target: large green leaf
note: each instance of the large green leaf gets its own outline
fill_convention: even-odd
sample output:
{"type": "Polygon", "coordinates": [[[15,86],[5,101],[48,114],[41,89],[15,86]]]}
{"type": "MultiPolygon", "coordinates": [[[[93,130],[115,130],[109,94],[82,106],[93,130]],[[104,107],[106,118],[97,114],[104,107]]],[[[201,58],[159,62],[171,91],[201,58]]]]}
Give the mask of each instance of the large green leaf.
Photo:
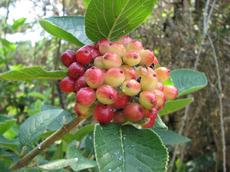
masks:
{"type": "Polygon", "coordinates": [[[66,74],[66,72],[61,70],[57,71],[47,71],[42,68],[43,67],[37,66],[33,66],[35,67],[20,68],[22,69],[7,71],[9,72],[0,73],[0,79],[10,80],[15,81],[35,80],[48,79],[56,80],[64,78],[66,74]]]}
{"type": "Polygon", "coordinates": [[[85,44],[90,44],[91,42],[87,37],[85,33],[84,17],[82,16],[64,16],[60,17],[52,17],[41,20],[40,19],[40,24],[48,33],[52,34],[52,35],[70,42],[75,44],[81,46],[85,44]]]}
{"type": "Polygon", "coordinates": [[[127,34],[141,24],[152,11],[153,6],[156,1],[154,0],[98,0],[91,0],[86,13],[85,19],[86,29],[86,33],[89,38],[94,41],[97,41],[102,38],[107,38],[113,40],[123,35],[127,34]]]}
{"type": "Polygon", "coordinates": [[[54,131],[60,128],[64,125],[71,121],[73,119],[71,115],[66,111],[65,111],[62,109],[52,109],[48,110],[45,110],[38,113],[30,117],[20,126],[19,131],[19,140],[22,145],[30,145],[42,134],[46,131],[54,131]]]}
{"type": "Polygon", "coordinates": [[[179,89],[179,96],[180,96],[192,93],[193,92],[195,92],[207,86],[208,82],[206,76],[203,72],[200,72],[189,69],[176,69],[178,70],[173,70],[171,73],[171,77],[175,86],[179,89]]]}
{"type": "Polygon", "coordinates": [[[180,99],[172,100],[167,101],[164,107],[160,112],[159,110],[159,115],[161,116],[169,114],[177,111],[182,109],[188,105],[193,102],[193,98],[189,97],[189,98],[180,99]]]}
{"type": "Polygon", "coordinates": [[[166,169],[168,158],[168,153],[166,147],[162,143],[159,137],[154,131],[147,129],[139,130],[131,126],[120,126],[112,124],[104,126],[96,125],[94,132],[94,146],[96,158],[98,166],[100,172],[138,172],[142,171],[147,172],[164,172],[166,169]]]}
{"type": "Polygon", "coordinates": [[[169,145],[182,144],[190,141],[190,139],[184,136],[178,134],[173,131],[169,130],[158,129],[154,129],[154,130],[160,137],[164,143],[164,144],[169,145]]]}
{"type": "Polygon", "coordinates": [[[68,144],[68,148],[66,153],[66,157],[69,158],[73,158],[78,159],[78,162],[77,163],[73,163],[69,166],[75,171],[78,171],[86,169],[95,167],[97,166],[96,161],[86,159],[86,158],[82,156],[77,147],[75,143],[74,142],[69,145],[68,144]]]}
{"type": "Polygon", "coordinates": [[[16,123],[16,119],[15,119],[11,117],[9,117],[5,115],[0,115],[0,133],[2,134],[10,128],[16,123]]]}

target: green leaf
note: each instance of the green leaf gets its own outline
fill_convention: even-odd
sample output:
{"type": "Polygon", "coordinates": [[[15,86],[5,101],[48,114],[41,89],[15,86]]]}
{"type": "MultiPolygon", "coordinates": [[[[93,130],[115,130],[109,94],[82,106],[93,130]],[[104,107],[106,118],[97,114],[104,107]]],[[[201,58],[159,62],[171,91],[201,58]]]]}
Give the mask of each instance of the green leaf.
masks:
{"type": "Polygon", "coordinates": [[[16,123],[16,119],[15,119],[11,117],[9,117],[5,115],[0,115],[0,133],[2,134],[10,128],[16,123]]]}
{"type": "Polygon", "coordinates": [[[6,39],[4,39],[0,38],[0,41],[4,48],[8,50],[9,51],[15,51],[16,49],[16,44],[11,42],[6,39]]]}
{"type": "Polygon", "coordinates": [[[115,171],[124,172],[137,172],[141,171],[148,172],[162,172],[166,171],[166,169],[168,158],[168,153],[166,147],[162,143],[159,137],[154,131],[147,129],[139,130],[131,126],[120,126],[112,124],[104,126],[96,125],[94,132],[94,144],[95,154],[98,166],[100,172],[111,172],[115,171]]]}
{"type": "Polygon", "coordinates": [[[207,86],[208,82],[206,76],[203,72],[200,72],[189,69],[176,69],[178,70],[174,70],[171,72],[171,76],[174,84],[178,89],[179,91],[179,96],[181,96],[189,94],[197,91],[207,86]]]}
{"type": "Polygon", "coordinates": [[[75,139],[80,141],[85,136],[91,132],[92,132],[94,128],[94,124],[89,124],[81,128],[74,134],[73,135],[73,136],[75,139]]]}
{"type": "Polygon", "coordinates": [[[22,17],[24,18],[20,18],[16,20],[15,20],[12,26],[13,30],[17,30],[20,26],[24,24],[26,20],[26,18],[22,17]]]}
{"type": "Polygon", "coordinates": [[[160,137],[164,143],[164,144],[169,145],[181,144],[186,143],[192,140],[190,140],[190,139],[184,136],[178,134],[173,131],[169,130],[155,129],[154,130],[160,137]]]}
{"type": "Polygon", "coordinates": [[[157,115],[157,117],[155,121],[155,123],[153,127],[153,129],[157,128],[158,129],[163,129],[167,130],[168,128],[165,123],[164,123],[159,115],[157,115]]]}
{"type": "Polygon", "coordinates": [[[161,116],[162,116],[178,111],[182,109],[188,105],[193,102],[193,98],[189,97],[189,98],[180,99],[172,100],[167,101],[163,109],[158,112],[160,113],[157,113],[161,116]]]}
{"type": "Polygon", "coordinates": [[[90,44],[91,42],[87,37],[85,33],[84,17],[82,16],[65,16],[61,17],[52,17],[41,20],[40,19],[40,24],[46,31],[54,36],[65,40],[75,44],[79,46],[81,46],[85,44],[90,44]]]}
{"type": "Polygon", "coordinates": [[[83,4],[85,8],[86,9],[87,9],[89,4],[91,0],[83,0],[83,4]]]}
{"type": "Polygon", "coordinates": [[[3,148],[1,147],[6,148],[12,150],[16,152],[17,146],[19,144],[17,140],[13,139],[15,140],[9,140],[4,137],[0,135],[0,147],[3,148]]]}
{"type": "Polygon", "coordinates": [[[85,159],[87,158],[83,157],[76,146],[76,144],[74,142],[69,145],[68,146],[67,152],[66,153],[66,157],[69,158],[73,158],[78,160],[78,162],[76,163],[71,163],[71,167],[74,171],[78,171],[86,169],[95,167],[97,166],[96,161],[85,159]]]}
{"type": "Polygon", "coordinates": [[[121,36],[127,34],[140,25],[147,17],[147,16],[151,14],[153,6],[156,1],[154,0],[110,0],[91,0],[85,15],[86,33],[91,40],[96,42],[102,38],[107,38],[111,40],[115,40],[121,36]]]}
{"type": "Polygon", "coordinates": [[[22,145],[30,145],[42,134],[46,131],[54,131],[60,128],[64,125],[68,123],[73,119],[71,115],[66,111],[65,111],[62,109],[52,109],[48,110],[45,110],[38,113],[30,117],[20,126],[19,131],[19,140],[22,145]]]}
{"type": "Polygon", "coordinates": [[[79,159],[78,161],[78,158],[74,158],[70,159],[61,159],[45,164],[37,166],[41,169],[46,170],[55,170],[62,169],[71,165],[72,164],[78,163],[79,159]]]}
{"type": "Polygon", "coordinates": [[[61,70],[57,71],[47,71],[42,68],[43,67],[37,66],[33,66],[35,67],[21,68],[22,69],[7,71],[9,72],[0,73],[0,79],[10,80],[15,81],[35,80],[39,80],[43,79],[48,80],[46,79],[54,80],[58,80],[64,78],[66,74],[66,72],[61,70]]]}

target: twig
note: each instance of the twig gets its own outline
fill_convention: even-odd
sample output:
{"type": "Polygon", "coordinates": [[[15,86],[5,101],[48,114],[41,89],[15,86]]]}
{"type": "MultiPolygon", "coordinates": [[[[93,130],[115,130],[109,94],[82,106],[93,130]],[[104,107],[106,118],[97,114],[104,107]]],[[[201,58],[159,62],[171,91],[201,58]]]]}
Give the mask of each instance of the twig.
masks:
{"type": "Polygon", "coordinates": [[[55,142],[61,138],[67,133],[80,123],[84,121],[84,119],[80,117],[73,120],[73,121],[68,124],[64,125],[61,129],[58,130],[48,137],[42,142],[38,145],[32,150],[28,153],[21,159],[10,167],[10,169],[14,170],[19,169],[27,165],[28,165],[31,160],[45,149],[55,142]]]}
{"type": "MultiPolygon", "coordinates": [[[[208,24],[212,14],[214,6],[215,6],[216,0],[214,0],[211,6],[209,13],[208,12],[210,0],[207,0],[205,6],[203,16],[203,32],[201,37],[201,41],[198,52],[194,65],[193,69],[196,70],[198,66],[200,59],[200,55],[202,51],[203,46],[208,30],[208,24]]],[[[182,134],[187,122],[188,117],[189,115],[190,105],[188,105],[185,110],[185,112],[181,122],[181,126],[179,130],[179,134],[182,134]]],[[[176,159],[177,153],[179,150],[179,145],[177,145],[174,150],[173,154],[172,159],[169,165],[169,172],[172,172],[173,167],[176,159]]],[[[191,96],[190,94],[189,97],[191,96]]]]}
{"type": "Polygon", "coordinates": [[[226,172],[226,149],[225,132],[224,122],[223,107],[223,94],[221,81],[221,77],[220,72],[219,65],[215,48],[212,40],[210,36],[208,34],[208,38],[213,51],[213,55],[216,67],[217,79],[219,95],[218,94],[219,102],[219,106],[220,110],[219,114],[220,118],[221,137],[222,143],[222,149],[223,165],[223,172],[226,172]]]}

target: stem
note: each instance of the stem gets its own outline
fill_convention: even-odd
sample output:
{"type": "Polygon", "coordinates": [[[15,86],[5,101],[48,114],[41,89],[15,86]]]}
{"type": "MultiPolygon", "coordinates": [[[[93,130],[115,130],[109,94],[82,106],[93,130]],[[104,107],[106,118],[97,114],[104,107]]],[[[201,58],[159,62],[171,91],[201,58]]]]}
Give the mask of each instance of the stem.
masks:
{"type": "Polygon", "coordinates": [[[67,133],[81,122],[85,121],[83,120],[85,119],[80,117],[73,120],[73,121],[65,125],[60,129],[58,130],[48,137],[34,148],[34,149],[29,152],[21,159],[10,167],[10,169],[14,170],[19,169],[27,165],[28,165],[31,160],[45,149],[55,142],[56,141],[60,139],[67,133]]]}

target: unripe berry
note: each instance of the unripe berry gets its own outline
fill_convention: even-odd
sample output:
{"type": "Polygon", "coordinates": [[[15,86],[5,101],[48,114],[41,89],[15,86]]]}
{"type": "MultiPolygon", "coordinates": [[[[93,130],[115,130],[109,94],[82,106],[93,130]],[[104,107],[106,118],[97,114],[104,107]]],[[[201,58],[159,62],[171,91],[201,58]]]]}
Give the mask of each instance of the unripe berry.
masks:
{"type": "Polygon", "coordinates": [[[123,108],[128,104],[130,97],[120,92],[119,92],[115,101],[112,105],[114,108],[118,109],[122,109],[123,108]]]}
{"type": "Polygon", "coordinates": [[[121,57],[123,57],[125,55],[126,51],[126,50],[123,44],[122,44],[118,42],[113,42],[112,44],[111,42],[110,48],[109,46],[108,52],[114,53],[121,57]]]}
{"type": "Polygon", "coordinates": [[[95,58],[94,61],[94,66],[95,66],[102,69],[104,68],[103,60],[103,56],[99,56],[95,58]]]}
{"type": "Polygon", "coordinates": [[[71,50],[66,50],[61,56],[60,58],[63,64],[67,67],[69,67],[75,60],[75,52],[71,50]]]}
{"type": "Polygon", "coordinates": [[[66,77],[60,81],[59,86],[61,90],[62,91],[66,93],[69,93],[74,91],[74,87],[75,81],[69,77],[66,77]]]}
{"type": "Polygon", "coordinates": [[[119,124],[121,124],[125,122],[126,120],[124,116],[123,112],[119,111],[117,112],[115,112],[113,118],[113,122],[119,124]]]}
{"type": "Polygon", "coordinates": [[[124,116],[127,117],[125,118],[132,122],[137,122],[143,119],[144,115],[144,110],[139,104],[135,103],[131,103],[129,104],[125,107],[125,108],[123,112],[124,112],[124,116]]]}
{"type": "Polygon", "coordinates": [[[96,95],[97,99],[100,103],[107,104],[113,104],[117,98],[117,90],[112,87],[108,85],[104,85],[100,87],[99,87],[96,92],[96,95]]]}
{"type": "Polygon", "coordinates": [[[132,41],[128,43],[127,48],[126,46],[127,51],[134,51],[138,52],[144,49],[143,48],[143,47],[141,42],[137,40],[132,40],[132,41]]]}
{"type": "Polygon", "coordinates": [[[67,74],[68,74],[68,76],[74,79],[76,79],[83,75],[85,70],[83,66],[76,62],[73,63],[69,66],[67,74]]]}
{"type": "Polygon", "coordinates": [[[137,95],[140,91],[141,90],[141,86],[140,83],[135,80],[128,80],[124,82],[123,83],[121,87],[122,92],[125,94],[129,96],[133,96],[137,95]]]}
{"type": "Polygon", "coordinates": [[[155,95],[157,100],[157,104],[156,107],[158,110],[163,108],[164,105],[166,101],[166,98],[163,92],[159,90],[155,89],[153,92],[155,95]]]}
{"type": "Polygon", "coordinates": [[[92,67],[88,69],[87,69],[84,75],[86,83],[87,83],[89,87],[93,88],[97,88],[103,84],[104,80],[104,71],[103,73],[102,69],[96,67],[92,67]]]}
{"type": "Polygon", "coordinates": [[[84,76],[82,76],[78,78],[75,82],[75,89],[73,90],[77,91],[81,88],[86,87],[87,86],[84,76]]]}
{"type": "Polygon", "coordinates": [[[102,55],[106,53],[107,52],[108,52],[110,45],[111,44],[110,41],[104,38],[105,39],[101,39],[101,40],[97,42],[96,46],[99,50],[99,51],[102,55]]]}
{"type": "Polygon", "coordinates": [[[155,72],[159,81],[162,82],[163,82],[169,79],[170,74],[170,70],[168,68],[164,67],[160,67],[156,69],[155,68],[155,72]]]}
{"type": "Polygon", "coordinates": [[[108,105],[99,104],[97,105],[96,106],[93,113],[95,120],[102,124],[106,124],[110,122],[113,118],[114,114],[113,109],[112,107],[108,105]]]}
{"type": "Polygon", "coordinates": [[[112,68],[108,70],[105,74],[105,83],[113,87],[117,87],[121,85],[124,81],[125,79],[125,75],[122,69],[120,68],[112,68]]]}
{"type": "Polygon", "coordinates": [[[140,54],[134,51],[129,51],[129,53],[128,51],[124,57],[123,55],[123,59],[124,63],[130,66],[134,66],[139,64],[141,60],[141,57],[138,55],[140,54]]]}
{"type": "Polygon", "coordinates": [[[125,76],[125,80],[137,79],[137,75],[135,69],[134,68],[127,65],[122,65],[121,68],[123,69],[125,76]]]}
{"type": "Polygon", "coordinates": [[[79,49],[76,53],[76,61],[81,64],[84,65],[88,64],[92,61],[94,57],[93,58],[92,47],[93,46],[87,45],[79,49]]]}
{"type": "Polygon", "coordinates": [[[79,115],[80,116],[86,116],[84,117],[88,116],[89,112],[90,114],[90,109],[91,107],[90,106],[86,106],[78,103],[76,103],[74,107],[74,109],[75,113],[79,115]]]}
{"type": "Polygon", "coordinates": [[[149,91],[151,91],[155,89],[157,85],[158,81],[159,80],[155,77],[149,74],[148,75],[141,77],[141,84],[142,90],[149,91]]]}
{"type": "Polygon", "coordinates": [[[148,50],[144,50],[144,49],[140,51],[140,54],[141,60],[140,64],[143,65],[149,66],[153,64],[154,62],[155,57],[153,51],[148,50]]]}
{"type": "Polygon", "coordinates": [[[95,101],[96,99],[96,95],[94,90],[88,87],[83,87],[85,88],[81,88],[77,93],[76,96],[77,102],[83,105],[88,106],[92,105],[95,101]]]}
{"type": "Polygon", "coordinates": [[[156,97],[151,91],[144,91],[140,93],[139,97],[139,101],[142,106],[147,109],[151,109],[156,106],[157,102],[156,97]]]}
{"type": "Polygon", "coordinates": [[[123,37],[119,38],[118,42],[122,43],[125,47],[133,40],[131,37],[127,36],[121,36],[123,37]]]}
{"type": "Polygon", "coordinates": [[[170,99],[175,99],[177,97],[178,93],[178,89],[174,86],[164,86],[163,92],[165,95],[167,99],[172,100],[170,99]]]}
{"type": "Polygon", "coordinates": [[[164,87],[164,86],[161,82],[157,82],[156,89],[162,91],[163,91],[164,87]]]}
{"type": "Polygon", "coordinates": [[[121,56],[116,55],[118,54],[112,53],[105,53],[103,57],[102,63],[103,62],[105,68],[108,69],[114,67],[120,67],[122,63],[122,61],[120,57],[121,56]]]}

